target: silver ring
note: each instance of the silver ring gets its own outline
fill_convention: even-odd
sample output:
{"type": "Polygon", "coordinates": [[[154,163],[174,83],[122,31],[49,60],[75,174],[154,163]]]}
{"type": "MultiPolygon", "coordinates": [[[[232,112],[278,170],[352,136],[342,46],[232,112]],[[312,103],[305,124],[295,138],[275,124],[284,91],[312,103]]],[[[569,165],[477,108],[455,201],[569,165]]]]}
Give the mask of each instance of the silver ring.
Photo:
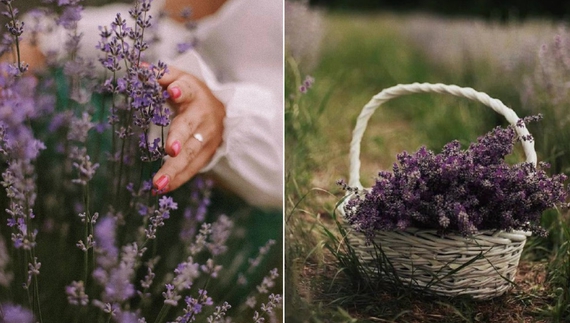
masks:
{"type": "Polygon", "coordinates": [[[203,136],[199,133],[195,133],[194,135],[193,133],[193,138],[194,138],[200,142],[201,144],[205,141],[204,140],[203,136]]]}

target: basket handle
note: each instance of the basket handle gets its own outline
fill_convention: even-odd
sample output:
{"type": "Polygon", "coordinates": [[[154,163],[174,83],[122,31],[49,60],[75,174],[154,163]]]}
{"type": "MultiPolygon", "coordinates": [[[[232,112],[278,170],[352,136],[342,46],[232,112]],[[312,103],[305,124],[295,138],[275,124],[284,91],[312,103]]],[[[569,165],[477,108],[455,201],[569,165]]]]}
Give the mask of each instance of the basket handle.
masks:
{"type": "MultiPolygon", "coordinates": [[[[445,93],[474,100],[484,104],[505,117],[508,122],[515,128],[519,137],[528,136],[529,132],[525,126],[520,127],[516,126],[517,122],[519,118],[514,111],[503,104],[500,100],[492,98],[485,93],[477,91],[468,87],[461,87],[453,85],[422,83],[414,83],[412,84],[401,84],[383,90],[374,96],[364,107],[357,120],[350,147],[350,159],[349,186],[354,187],[363,188],[360,179],[360,144],[368,122],[373,113],[380,105],[389,100],[403,95],[417,93],[445,93]]],[[[537,158],[534,146],[534,141],[529,141],[521,140],[526,160],[536,166],[537,158]]]]}

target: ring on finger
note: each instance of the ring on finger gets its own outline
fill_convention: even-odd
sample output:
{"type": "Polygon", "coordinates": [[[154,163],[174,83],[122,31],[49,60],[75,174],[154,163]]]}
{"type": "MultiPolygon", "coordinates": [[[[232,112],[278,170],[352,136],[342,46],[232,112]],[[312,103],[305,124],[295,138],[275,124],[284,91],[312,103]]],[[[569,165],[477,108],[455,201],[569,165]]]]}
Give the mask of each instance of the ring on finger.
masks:
{"type": "Polygon", "coordinates": [[[200,144],[203,144],[204,140],[204,138],[201,133],[196,133],[192,135],[196,140],[200,142],[200,144]]]}

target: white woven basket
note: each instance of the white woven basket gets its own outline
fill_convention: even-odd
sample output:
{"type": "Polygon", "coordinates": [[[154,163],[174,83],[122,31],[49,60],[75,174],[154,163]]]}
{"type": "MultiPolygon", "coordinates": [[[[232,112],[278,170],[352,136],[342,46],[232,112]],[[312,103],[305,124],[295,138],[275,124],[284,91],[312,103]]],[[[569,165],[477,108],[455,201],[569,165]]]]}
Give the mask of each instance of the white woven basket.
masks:
{"type": "MultiPolygon", "coordinates": [[[[512,287],[523,247],[530,233],[518,231],[514,232],[483,232],[471,237],[449,234],[442,238],[435,230],[377,231],[374,240],[374,244],[367,244],[364,235],[354,230],[346,223],[347,239],[358,255],[364,268],[374,276],[392,280],[396,279],[412,287],[444,296],[470,295],[476,299],[489,299],[503,294],[512,287]],[[379,258],[381,254],[376,247],[380,247],[382,252],[389,261],[397,278],[386,274],[379,270],[379,258]]],[[[350,148],[350,161],[349,186],[363,189],[360,180],[360,143],[370,117],[381,104],[393,98],[412,93],[445,93],[481,102],[506,118],[510,124],[515,125],[519,119],[515,112],[501,102],[471,88],[464,88],[452,85],[421,83],[399,85],[386,89],[376,95],[366,104],[357,120],[350,148]]],[[[527,161],[536,165],[536,154],[533,141],[521,141],[527,161]]],[[[337,212],[344,218],[344,206],[352,196],[347,196],[337,208],[337,212]]],[[[529,134],[526,127],[514,126],[519,136],[525,136],[529,134]]]]}

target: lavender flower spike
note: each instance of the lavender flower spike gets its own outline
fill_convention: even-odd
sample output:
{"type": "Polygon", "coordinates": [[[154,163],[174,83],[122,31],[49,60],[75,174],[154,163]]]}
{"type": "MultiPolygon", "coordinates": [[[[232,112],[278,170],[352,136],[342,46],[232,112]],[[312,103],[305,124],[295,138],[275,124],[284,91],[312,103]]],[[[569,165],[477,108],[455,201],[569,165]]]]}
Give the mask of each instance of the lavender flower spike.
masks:
{"type": "Polygon", "coordinates": [[[16,305],[8,303],[4,304],[0,304],[0,318],[2,322],[7,323],[34,323],[35,321],[34,317],[31,311],[21,307],[20,305],[16,305]]]}
{"type": "Polygon", "coordinates": [[[13,274],[8,270],[8,266],[10,262],[10,260],[8,252],[6,243],[0,235],[0,286],[8,288],[13,279],[13,274]]]}
{"type": "Polygon", "coordinates": [[[85,289],[83,281],[73,281],[70,285],[66,286],[65,290],[69,304],[74,305],[87,306],[89,301],[89,296],[85,293],[85,289]]]}
{"type": "Polygon", "coordinates": [[[213,304],[212,299],[207,296],[207,291],[201,289],[199,291],[199,295],[196,299],[190,296],[185,297],[186,307],[184,310],[184,315],[176,318],[174,322],[179,323],[185,323],[192,322],[196,320],[196,315],[202,312],[203,306],[212,306],[213,304]]]}

